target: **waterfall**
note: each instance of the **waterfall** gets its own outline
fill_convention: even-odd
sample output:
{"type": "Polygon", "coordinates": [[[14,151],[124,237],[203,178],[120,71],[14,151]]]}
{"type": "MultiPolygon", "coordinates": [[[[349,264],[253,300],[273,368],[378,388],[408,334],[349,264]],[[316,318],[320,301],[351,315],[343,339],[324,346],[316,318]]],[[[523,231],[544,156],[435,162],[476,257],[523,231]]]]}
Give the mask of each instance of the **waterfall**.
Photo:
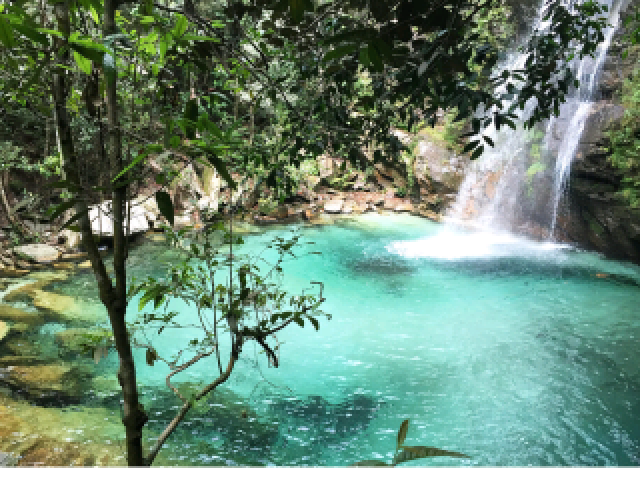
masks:
{"type": "MultiPolygon", "coordinates": [[[[485,151],[483,155],[471,165],[463,181],[456,199],[447,214],[447,220],[452,223],[466,223],[483,230],[506,231],[553,239],[560,203],[567,185],[571,163],[576,153],[585,124],[593,105],[598,83],[598,77],[619,20],[619,14],[624,0],[611,0],[604,2],[608,7],[610,27],[606,29],[604,41],[598,46],[595,56],[575,60],[572,66],[581,85],[568,94],[567,100],[561,107],[559,116],[550,120],[544,125],[525,131],[520,120],[517,130],[496,131],[492,124],[483,134],[493,137],[496,146],[485,151]]],[[[513,51],[500,69],[523,68],[527,55],[513,51]]],[[[547,2],[543,1],[533,25],[532,31],[545,29],[544,16],[547,2]]],[[[535,100],[528,103],[520,117],[526,119],[535,106],[535,100]]]]}

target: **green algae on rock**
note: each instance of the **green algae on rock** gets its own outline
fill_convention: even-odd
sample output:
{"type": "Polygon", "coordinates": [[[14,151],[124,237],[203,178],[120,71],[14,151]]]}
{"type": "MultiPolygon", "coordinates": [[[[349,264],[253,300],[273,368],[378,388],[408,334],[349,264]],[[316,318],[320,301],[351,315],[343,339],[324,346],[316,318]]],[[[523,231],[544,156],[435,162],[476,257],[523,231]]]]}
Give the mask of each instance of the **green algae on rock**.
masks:
{"type": "Polygon", "coordinates": [[[118,417],[111,415],[109,411],[103,408],[78,408],[71,411],[33,406],[27,402],[14,400],[0,394],[0,451],[4,454],[0,461],[2,465],[33,466],[122,466],[126,464],[123,448],[120,439],[122,427],[118,417]]]}
{"type": "Polygon", "coordinates": [[[57,400],[70,401],[81,398],[85,391],[86,381],[88,377],[88,373],[85,369],[68,364],[57,364],[45,365],[13,365],[6,368],[3,380],[11,389],[28,398],[40,401],[57,400]]]}
{"type": "Polygon", "coordinates": [[[37,312],[31,312],[8,305],[4,304],[0,304],[0,321],[8,321],[14,323],[26,324],[32,326],[37,326],[42,325],[45,321],[42,315],[37,312]]]}
{"type": "Polygon", "coordinates": [[[55,342],[64,352],[84,354],[92,352],[97,348],[109,348],[114,345],[112,332],[108,329],[102,328],[71,328],[54,333],[55,342]]]}

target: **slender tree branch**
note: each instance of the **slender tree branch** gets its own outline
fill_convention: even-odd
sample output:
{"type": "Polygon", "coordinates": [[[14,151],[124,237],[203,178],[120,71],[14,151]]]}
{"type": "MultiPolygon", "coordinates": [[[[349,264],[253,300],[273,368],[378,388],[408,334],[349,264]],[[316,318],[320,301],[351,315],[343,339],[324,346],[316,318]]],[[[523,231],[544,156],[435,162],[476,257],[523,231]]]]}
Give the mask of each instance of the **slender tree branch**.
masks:
{"type": "MultiPolygon", "coordinates": [[[[184,404],[178,413],[157,439],[156,442],[145,459],[145,464],[150,465],[152,464],[159,451],[168,438],[173,432],[186,415],[193,405],[193,402],[189,401],[184,404]]],[[[195,401],[198,401],[227,380],[231,374],[236,362],[236,357],[232,354],[226,369],[222,375],[196,395],[195,401]]]]}

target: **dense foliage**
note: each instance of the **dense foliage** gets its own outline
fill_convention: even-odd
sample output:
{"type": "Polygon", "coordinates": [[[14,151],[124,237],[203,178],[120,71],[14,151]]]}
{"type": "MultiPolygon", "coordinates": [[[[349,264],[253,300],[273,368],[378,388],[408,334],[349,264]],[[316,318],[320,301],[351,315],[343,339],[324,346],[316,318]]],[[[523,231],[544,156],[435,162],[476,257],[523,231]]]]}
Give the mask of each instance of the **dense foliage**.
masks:
{"type": "MultiPolygon", "coordinates": [[[[166,191],[186,168],[215,171],[233,191],[247,182],[263,183],[283,196],[292,190],[301,162],[324,153],[339,155],[363,169],[375,161],[397,162],[403,147],[389,129],[400,122],[410,130],[420,122],[434,126],[441,113],[455,112],[452,122],[468,121],[474,136],[490,125],[515,127],[516,111],[535,101],[527,126],[558,113],[559,106],[576,80],[566,64],[571,57],[592,54],[602,37],[602,7],[590,0],[568,9],[562,1],[547,2],[547,25],[521,47],[529,54],[525,66],[512,70],[501,68],[501,51],[508,42],[511,27],[505,23],[511,3],[498,0],[458,0],[422,2],[408,0],[342,1],[283,0],[175,2],[96,0],[18,1],[0,4],[0,58],[5,66],[0,73],[0,94],[4,116],[38,111],[45,133],[50,119],[57,138],[57,164],[61,180],[53,185],[63,202],[51,212],[53,217],[67,215],[66,224],[80,230],[110,319],[120,363],[118,376],[123,392],[123,413],[129,465],[149,465],[161,444],[191,408],[194,400],[185,398],[183,407],[148,455],[142,451],[141,432],[148,419],[138,400],[135,365],[125,315],[131,291],[159,308],[169,296],[193,296],[199,309],[216,308],[233,344],[226,370],[221,367],[201,393],[205,395],[228,378],[246,340],[255,340],[274,361],[275,356],[266,339],[275,329],[307,321],[316,326],[320,297],[291,297],[291,309],[263,316],[254,324],[242,323],[253,287],[253,301],[275,301],[275,310],[282,309],[277,291],[261,282],[249,264],[230,264],[229,278],[237,278],[236,289],[213,285],[214,250],[205,251],[198,271],[189,262],[170,272],[167,281],[150,280],[129,291],[126,277],[128,201],[144,186],[154,191],[162,214],[173,224],[174,205],[166,191]],[[93,238],[88,212],[91,202],[111,200],[114,225],[114,275],[109,276],[93,238]]],[[[215,351],[215,333],[210,342],[177,369],[183,369],[215,351]]],[[[476,158],[493,139],[481,135],[466,146],[476,158]]],[[[52,147],[46,134],[41,156],[48,159],[52,147]]],[[[157,360],[153,349],[148,346],[148,363],[157,360]]],[[[422,455],[405,449],[407,459],[422,455]]]]}
{"type": "MultiPolygon", "coordinates": [[[[625,107],[625,112],[622,118],[609,128],[607,135],[610,141],[609,152],[609,161],[622,175],[622,187],[619,193],[629,205],[635,208],[640,206],[640,69],[636,68],[630,77],[626,79],[619,94],[620,103],[625,107]]],[[[626,17],[625,24],[629,31],[626,37],[630,47],[624,52],[625,56],[631,55],[632,58],[637,58],[640,54],[640,8],[636,8],[634,14],[626,17]]]]}

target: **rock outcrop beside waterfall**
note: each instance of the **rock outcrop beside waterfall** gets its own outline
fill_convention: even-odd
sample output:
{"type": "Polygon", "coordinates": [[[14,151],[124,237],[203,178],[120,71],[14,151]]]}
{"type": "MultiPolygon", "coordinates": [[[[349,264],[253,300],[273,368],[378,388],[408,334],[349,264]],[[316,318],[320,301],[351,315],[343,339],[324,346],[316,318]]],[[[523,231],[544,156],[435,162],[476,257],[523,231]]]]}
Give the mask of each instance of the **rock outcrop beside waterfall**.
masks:
{"type": "MultiPolygon", "coordinates": [[[[622,54],[628,46],[624,42],[625,30],[620,28],[609,51],[598,85],[600,100],[593,104],[581,140],[579,148],[572,164],[567,198],[558,215],[557,234],[560,239],[569,241],[585,248],[599,251],[611,257],[640,263],[640,210],[631,207],[620,195],[622,188],[622,175],[608,160],[609,141],[603,132],[624,115],[624,108],[615,101],[624,82],[638,65],[640,54],[631,52],[625,59],[622,54]]],[[[629,6],[640,5],[640,1],[632,1],[629,6]]]]}

